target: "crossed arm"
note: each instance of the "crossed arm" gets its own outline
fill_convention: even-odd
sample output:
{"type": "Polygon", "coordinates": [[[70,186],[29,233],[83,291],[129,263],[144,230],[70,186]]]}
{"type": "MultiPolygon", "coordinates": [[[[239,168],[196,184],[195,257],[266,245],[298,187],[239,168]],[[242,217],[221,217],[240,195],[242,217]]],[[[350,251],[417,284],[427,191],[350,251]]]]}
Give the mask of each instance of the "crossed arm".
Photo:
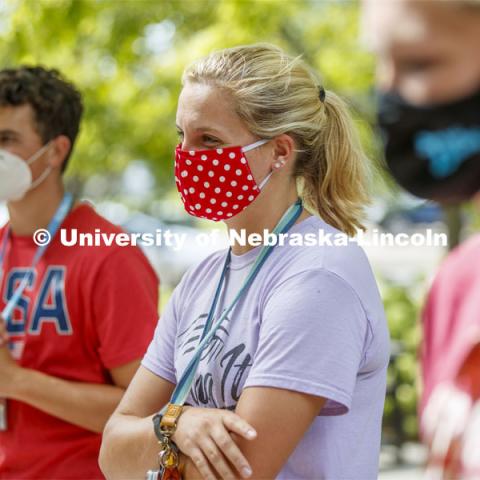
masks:
{"type": "MultiPolygon", "coordinates": [[[[251,478],[258,479],[273,479],[279,472],[296,446],[324,405],[324,398],[276,388],[250,387],[243,391],[235,412],[242,420],[231,417],[232,427],[228,430],[241,432],[252,426],[258,434],[251,440],[237,433],[230,434],[253,471],[251,478]]],[[[153,431],[151,419],[154,413],[162,408],[168,402],[174,387],[173,384],[140,367],[120,404],[106,426],[100,456],[100,465],[107,479],[135,478],[143,479],[147,470],[157,468],[159,446],[153,431]]],[[[212,414],[212,409],[206,409],[189,407],[196,411],[197,424],[200,415],[204,414],[203,435],[215,439],[214,431],[218,426],[212,417],[224,418],[229,413],[219,409],[212,414]]],[[[195,478],[208,478],[211,474],[200,466],[201,474],[191,459],[187,457],[184,476],[188,480],[195,478]]],[[[241,478],[232,466],[230,473],[225,472],[221,474],[214,470],[211,463],[207,462],[208,467],[214,478],[241,478]]],[[[188,418],[183,419],[181,415],[179,424],[184,432],[189,430],[188,418]]],[[[223,455],[226,445],[217,445],[224,463],[232,465],[223,455]]],[[[206,444],[197,438],[199,449],[206,444]]],[[[204,459],[209,458],[209,452],[203,451],[204,459]]],[[[238,463],[242,463],[238,457],[238,463]]]]}
{"type": "Polygon", "coordinates": [[[97,433],[101,433],[109,417],[118,404],[124,392],[140,363],[140,358],[119,367],[113,368],[109,371],[113,385],[86,383],[71,381],[51,376],[35,370],[22,367],[13,359],[7,347],[8,337],[3,320],[0,317],[0,397],[21,401],[60,419],[97,433]]]}

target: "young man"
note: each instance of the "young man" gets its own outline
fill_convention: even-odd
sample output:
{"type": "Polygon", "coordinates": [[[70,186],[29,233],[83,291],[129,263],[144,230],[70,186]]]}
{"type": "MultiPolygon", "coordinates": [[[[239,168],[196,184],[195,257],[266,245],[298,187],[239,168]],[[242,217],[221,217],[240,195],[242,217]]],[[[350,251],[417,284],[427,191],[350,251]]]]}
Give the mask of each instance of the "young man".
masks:
{"type": "Polygon", "coordinates": [[[61,244],[59,230],[36,265],[33,259],[39,248],[33,241],[35,230],[48,227],[53,218],[59,219],[59,228],[84,232],[120,233],[120,229],[101,217],[88,204],[76,202],[69,209],[62,176],[73,148],[83,110],[80,94],[55,71],[37,67],[0,70],[0,201],[7,201],[9,221],[0,231],[0,312],[13,308],[7,318],[0,319],[0,397],[6,405],[6,427],[0,433],[0,478],[102,478],[97,462],[102,430],[108,418],[115,408],[138,366],[152,335],[157,320],[158,282],[156,275],[139,248],[114,246],[68,247],[61,244]],[[16,291],[20,288],[21,295],[15,300],[16,291]]]}
{"type": "MultiPolygon", "coordinates": [[[[416,195],[445,203],[456,203],[473,199],[477,204],[480,199],[480,57],[477,52],[480,41],[480,0],[398,0],[391,2],[364,0],[365,33],[377,55],[377,84],[380,90],[380,119],[386,138],[386,160],[395,179],[405,188],[416,195]]],[[[421,354],[423,388],[419,408],[423,437],[431,446],[431,472],[438,478],[480,478],[480,366],[480,235],[476,234],[451,252],[440,267],[429,293],[423,315],[423,338],[421,354]]]]}

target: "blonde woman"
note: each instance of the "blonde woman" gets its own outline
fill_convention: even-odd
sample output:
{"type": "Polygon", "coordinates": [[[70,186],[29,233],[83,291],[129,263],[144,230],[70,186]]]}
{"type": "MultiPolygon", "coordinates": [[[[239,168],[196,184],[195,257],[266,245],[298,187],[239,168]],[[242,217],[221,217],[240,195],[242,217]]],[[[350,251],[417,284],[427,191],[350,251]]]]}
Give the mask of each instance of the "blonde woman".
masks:
{"type": "MultiPolygon", "coordinates": [[[[241,288],[266,248],[236,243],[229,251],[216,252],[189,271],[173,293],[142,364],[117,411],[106,426],[99,463],[108,478],[142,478],[147,470],[158,466],[159,445],[151,423],[155,413],[170,402],[176,384],[184,381],[210,321],[222,323],[202,350],[187,397],[171,439],[181,453],[184,478],[376,479],[389,352],[389,338],[381,300],[368,260],[359,246],[274,246],[246,289],[241,288]]],[[[368,199],[367,164],[344,103],[332,92],[323,90],[306,64],[271,45],[257,44],[216,51],[185,69],[176,119],[180,137],[175,166],[177,186],[188,213],[224,223],[236,233],[252,234],[282,228],[290,234],[353,234],[361,225],[362,208],[368,199]]]]}

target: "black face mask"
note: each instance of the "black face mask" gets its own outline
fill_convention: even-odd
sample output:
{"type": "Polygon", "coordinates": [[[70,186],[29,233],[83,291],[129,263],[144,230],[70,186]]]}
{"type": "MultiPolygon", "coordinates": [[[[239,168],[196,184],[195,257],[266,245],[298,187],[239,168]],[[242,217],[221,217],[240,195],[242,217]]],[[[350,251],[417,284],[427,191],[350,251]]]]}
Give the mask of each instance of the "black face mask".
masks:
{"type": "Polygon", "coordinates": [[[379,122],[385,145],[386,161],[392,175],[402,187],[417,196],[445,203],[456,203],[467,200],[480,189],[480,90],[473,95],[454,102],[427,107],[418,107],[408,104],[395,94],[381,94],[379,98],[379,122]]]}

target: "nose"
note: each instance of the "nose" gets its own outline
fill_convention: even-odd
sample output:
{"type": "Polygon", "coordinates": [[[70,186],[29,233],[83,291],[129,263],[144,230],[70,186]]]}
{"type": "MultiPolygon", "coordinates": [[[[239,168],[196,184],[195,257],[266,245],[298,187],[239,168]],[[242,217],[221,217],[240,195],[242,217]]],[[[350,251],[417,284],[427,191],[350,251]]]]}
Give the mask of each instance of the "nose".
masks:
{"type": "Polygon", "coordinates": [[[390,92],[398,88],[398,74],[394,64],[390,61],[386,60],[379,60],[377,65],[376,74],[376,79],[377,87],[382,91],[386,92],[390,92]]]}
{"type": "Polygon", "coordinates": [[[193,142],[187,134],[184,134],[182,141],[180,142],[182,151],[183,150],[195,150],[195,146],[193,142]]]}

